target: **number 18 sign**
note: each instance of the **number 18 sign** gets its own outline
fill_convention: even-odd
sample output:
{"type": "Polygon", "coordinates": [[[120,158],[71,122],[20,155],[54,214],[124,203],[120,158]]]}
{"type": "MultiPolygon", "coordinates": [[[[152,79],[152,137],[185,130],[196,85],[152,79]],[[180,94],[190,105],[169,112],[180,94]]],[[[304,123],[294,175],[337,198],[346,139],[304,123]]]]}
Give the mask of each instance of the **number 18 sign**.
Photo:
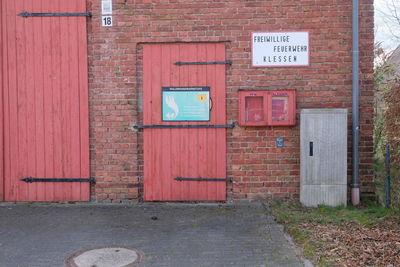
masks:
{"type": "Polygon", "coordinates": [[[112,25],[112,16],[102,16],[102,26],[105,27],[111,27],[112,25]]]}

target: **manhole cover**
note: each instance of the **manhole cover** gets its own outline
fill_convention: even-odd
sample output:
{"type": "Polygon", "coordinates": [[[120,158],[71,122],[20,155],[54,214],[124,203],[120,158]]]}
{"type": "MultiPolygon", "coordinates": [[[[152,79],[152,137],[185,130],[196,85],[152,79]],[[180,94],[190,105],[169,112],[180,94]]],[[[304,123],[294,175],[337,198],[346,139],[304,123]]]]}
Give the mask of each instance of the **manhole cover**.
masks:
{"type": "Polygon", "coordinates": [[[100,248],[96,248],[80,251],[68,258],[66,262],[67,266],[74,267],[134,267],[143,260],[143,252],[139,251],[135,249],[124,247],[102,247],[100,248]]]}

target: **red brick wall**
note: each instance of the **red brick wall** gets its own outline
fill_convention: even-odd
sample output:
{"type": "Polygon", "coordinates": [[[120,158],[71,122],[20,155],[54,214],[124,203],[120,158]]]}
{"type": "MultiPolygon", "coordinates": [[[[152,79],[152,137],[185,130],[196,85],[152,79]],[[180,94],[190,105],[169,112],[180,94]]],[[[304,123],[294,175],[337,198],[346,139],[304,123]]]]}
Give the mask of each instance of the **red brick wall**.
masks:
{"type": "MultiPolygon", "coordinates": [[[[93,18],[89,20],[88,34],[89,44],[89,60],[91,171],[98,183],[92,189],[93,200],[105,202],[127,202],[141,197],[143,171],[141,133],[131,129],[132,125],[141,121],[141,44],[152,42],[226,42],[227,56],[234,63],[226,69],[228,122],[238,120],[238,89],[276,89],[297,88],[297,113],[304,108],[348,108],[351,113],[351,0],[314,1],[294,0],[249,1],[239,0],[209,1],[179,0],[113,0],[113,28],[101,27],[100,0],[87,0],[88,10],[93,13],[93,18]],[[310,31],[310,67],[260,68],[251,68],[251,33],[258,31],[310,31]]],[[[299,197],[299,133],[299,123],[294,127],[237,127],[228,131],[228,161],[227,174],[234,179],[227,192],[230,199],[243,199],[299,197]],[[285,148],[275,148],[275,139],[278,135],[285,137],[285,148]]],[[[373,52],[373,0],[361,0],[360,8],[361,108],[361,133],[360,148],[362,192],[373,192],[372,154],[373,52]]],[[[349,119],[349,140],[351,141],[351,123],[349,119]]],[[[351,151],[349,142],[349,157],[351,151]]]]}

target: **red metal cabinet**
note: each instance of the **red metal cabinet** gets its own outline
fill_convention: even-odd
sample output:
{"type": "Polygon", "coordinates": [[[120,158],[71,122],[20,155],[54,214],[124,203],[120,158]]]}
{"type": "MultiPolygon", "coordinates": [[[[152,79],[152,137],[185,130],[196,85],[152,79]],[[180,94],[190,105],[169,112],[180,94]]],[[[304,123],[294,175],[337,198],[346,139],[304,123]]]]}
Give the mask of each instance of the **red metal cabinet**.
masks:
{"type": "Polygon", "coordinates": [[[267,113],[268,109],[267,108],[267,99],[264,91],[240,91],[240,125],[245,126],[263,126],[267,125],[268,114],[267,113]]]}
{"type": "Polygon", "coordinates": [[[279,90],[269,91],[268,98],[269,108],[270,110],[268,120],[268,125],[275,126],[280,125],[284,126],[291,125],[296,125],[296,110],[295,89],[289,90],[279,90]]]}
{"type": "Polygon", "coordinates": [[[239,124],[242,126],[282,126],[295,125],[296,123],[295,117],[296,111],[295,89],[285,89],[285,90],[251,91],[240,91],[239,94],[240,103],[239,112],[239,124]]]}

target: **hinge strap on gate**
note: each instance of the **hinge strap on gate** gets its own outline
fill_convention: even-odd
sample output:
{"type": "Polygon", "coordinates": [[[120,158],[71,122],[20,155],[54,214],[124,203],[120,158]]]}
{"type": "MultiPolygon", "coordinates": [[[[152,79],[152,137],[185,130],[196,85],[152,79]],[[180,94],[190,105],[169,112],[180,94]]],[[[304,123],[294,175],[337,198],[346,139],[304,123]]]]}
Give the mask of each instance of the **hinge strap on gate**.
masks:
{"type": "Polygon", "coordinates": [[[180,177],[176,177],[175,180],[178,181],[209,181],[226,182],[232,182],[232,179],[230,178],[188,178],[180,177]]]}
{"type": "Polygon", "coordinates": [[[23,181],[27,183],[38,182],[88,182],[92,184],[96,183],[95,182],[95,178],[92,177],[88,178],[37,178],[27,177],[20,180],[23,181]]]}
{"type": "Polygon", "coordinates": [[[227,60],[225,61],[217,61],[201,62],[177,62],[174,64],[180,66],[185,65],[208,65],[219,64],[228,65],[232,65],[232,61],[231,60],[227,60]]]}
{"type": "Polygon", "coordinates": [[[34,13],[22,12],[17,15],[25,18],[30,17],[62,17],[75,16],[88,17],[92,17],[91,12],[77,13],[34,13]]]}
{"type": "Polygon", "coordinates": [[[134,125],[133,128],[135,129],[154,128],[234,128],[235,126],[235,124],[229,124],[225,125],[134,125]]]}

